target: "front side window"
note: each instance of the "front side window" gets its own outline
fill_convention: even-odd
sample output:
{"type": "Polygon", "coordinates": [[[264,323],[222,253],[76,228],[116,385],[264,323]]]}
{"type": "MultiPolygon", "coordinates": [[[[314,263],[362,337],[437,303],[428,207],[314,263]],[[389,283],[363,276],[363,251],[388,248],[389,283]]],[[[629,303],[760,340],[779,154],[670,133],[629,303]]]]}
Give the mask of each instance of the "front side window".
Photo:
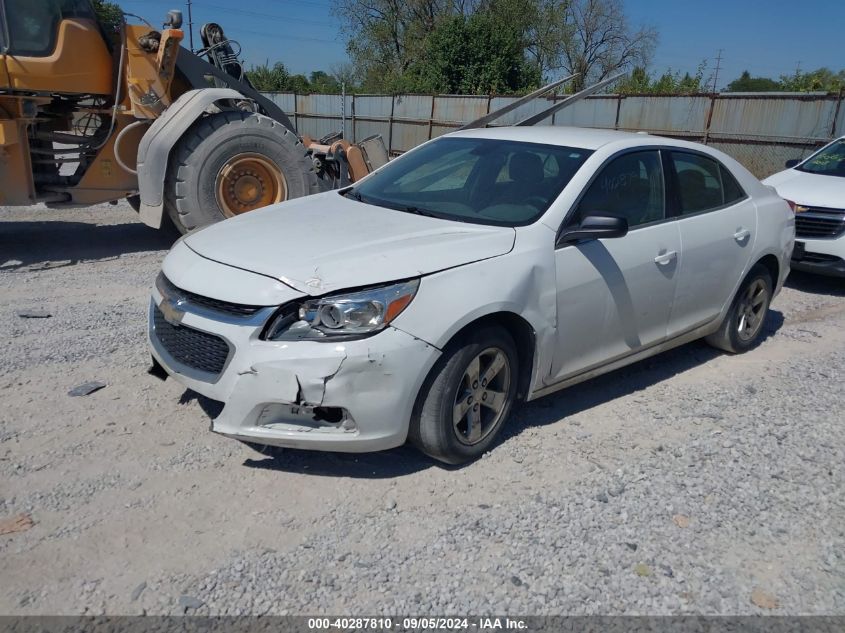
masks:
{"type": "Polygon", "coordinates": [[[822,175],[827,175],[841,177],[845,177],[845,139],[841,139],[824,148],[804,163],[796,168],[801,171],[822,175]]]}
{"type": "Polygon", "coordinates": [[[662,220],[666,218],[663,170],[659,151],[654,150],[627,153],[614,159],[605,166],[587,189],[568,225],[577,225],[586,217],[592,215],[611,215],[625,218],[630,228],[662,220]]]}
{"type": "Polygon", "coordinates": [[[390,163],[343,194],[362,202],[406,212],[474,223],[510,226],[525,225],[537,220],[551,205],[592,152],[578,148],[503,140],[462,137],[447,137],[431,142],[390,163]]]}
{"type": "Polygon", "coordinates": [[[681,215],[695,214],[727,206],[745,197],[744,193],[730,172],[714,159],[697,154],[672,152],[672,160],[677,178],[678,194],[681,215]]]}

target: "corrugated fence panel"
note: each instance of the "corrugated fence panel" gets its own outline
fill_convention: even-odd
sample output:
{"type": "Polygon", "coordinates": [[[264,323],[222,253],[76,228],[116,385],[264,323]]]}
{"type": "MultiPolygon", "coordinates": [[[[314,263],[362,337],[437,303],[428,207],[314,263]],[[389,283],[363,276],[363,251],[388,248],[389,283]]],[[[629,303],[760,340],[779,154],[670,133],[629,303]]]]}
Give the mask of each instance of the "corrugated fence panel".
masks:
{"type": "MultiPolygon", "coordinates": [[[[613,129],[618,124],[619,129],[644,130],[671,136],[687,136],[694,140],[704,140],[739,160],[761,179],[781,169],[787,159],[807,156],[833,136],[845,136],[845,107],[840,96],[817,94],[777,94],[739,95],[721,94],[714,99],[711,95],[683,96],[633,96],[601,95],[590,97],[558,112],[553,124],[613,129]]],[[[454,130],[460,123],[467,122],[512,102],[516,97],[401,95],[355,95],[355,120],[352,124],[352,96],[346,99],[346,134],[353,142],[380,133],[393,154],[407,151],[429,139],[454,130]],[[390,124],[391,108],[393,112],[392,130],[390,124]]],[[[294,95],[289,93],[271,93],[266,95],[290,116],[300,133],[316,138],[341,131],[341,95],[297,95],[294,108],[294,95]]],[[[510,125],[551,106],[555,101],[550,98],[540,98],[495,121],[493,125],[510,125]]],[[[541,122],[548,126],[552,119],[541,122]]]]}
{"type": "Polygon", "coordinates": [[[429,139],[429,123],[427,120],[422,122],[401,122],[395,121],[393,125],[391,149],[395,152],[406,152],[429,139]]]}
{"type": "Polygon", "coordinates": [[[622,98],[619,113],[618,129],[629,130],[643,130],[660,133],[703,136],[706,124],[710,100],[706,97],[668,96],[635,96],[622,98]]]}
{"type": "Polygon", "coordinates": [[[355,126],[355,140],[361,141],[371,136],[379,134],[383,137],[386,148],[390,140],[388,121],[376,121],[362,120],[356,117],[355,126]]]}
{"type": "Polygon", "coordinates": [[[433,96],[428,95],[396,95],[394,98],[394,116],[398,118],[421,120],[428,120],[431,116],[433,96]]]}
{"type": "Polygon", "coordinates": [[[845,136],[845,104],[840,103],[836,122],[835,129],[833,136],[838,137],[845,136]]]}
{"type": "Polygon", "coordinates": [[[487,113],[489,98],[485,96],[437,96],[434,101],[433,119],[438,122],[450,122],[455,123],[457,128],[460,124],[474,120],[487,113]]]}
{"type": "Polygon", "coordinates": [[[356,117],[381,117],[388,118],[391,113],[391,109],[392,97],[385,95],[356,95],[354,100],[355,102],[355,111],[356,117]]]}
{"type": "Polygon", "coordinates": [[[822,139],[829,138],[833,123],[833,115],[836,105],[836,98],[822,97],[756,97],[752,98],[734,97],[727,97],[723,95],[716,100],[710,128],[710,134],[725,134],[749,137],[761,136],[781,138],[822,139]]]}
{"type": "Polygon", "coordinates": [[[282,109],[292,119],[295,108],[295,104],[294,95],[291,93],[262,93],[282,109]]]}
{"type": "MultiPolygon", "coordinates": [[[[554,124],[560,126],[572,126],[613,129],[615,125],[618,96],[600,96],[598,97],[589,97],[557,112],[554,117],[554,124]]],[[[548,119],[544,124],[550,124],[552,119],[548,119]]]]}
{"type": "MultiPolygon", "coordinates": [[[[492,125],[512,125],[527,117],[537,113],[551,105],[551,101],[544,98],[539,98],[528,103],[492,122],[492,125]]],[[[494,97],[490,103],[490,112],[504,107],[517,99],[516,97],[494,97]]]]}

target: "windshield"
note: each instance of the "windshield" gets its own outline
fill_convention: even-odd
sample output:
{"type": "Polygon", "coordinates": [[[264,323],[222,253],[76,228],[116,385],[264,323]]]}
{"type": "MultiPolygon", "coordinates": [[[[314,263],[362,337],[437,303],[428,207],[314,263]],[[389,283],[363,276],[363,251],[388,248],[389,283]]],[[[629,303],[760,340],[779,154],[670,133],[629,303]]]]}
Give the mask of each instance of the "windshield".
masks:
{"type": "Polygon", "coordinates": [[[814,156],[796,168],[801,171],[822,175],[845,177],[845,139],[840,139],[824,148],[814,156]]]}
{"type": "Polygon", "coordinates": [[[530,224],[544,213],[592,152],[584,149],[550,145],[488,139],[454,137],[438,139],[389,164],[344,194],[366,203],[418,214],[481,224],[516,226],[530,224]]]}

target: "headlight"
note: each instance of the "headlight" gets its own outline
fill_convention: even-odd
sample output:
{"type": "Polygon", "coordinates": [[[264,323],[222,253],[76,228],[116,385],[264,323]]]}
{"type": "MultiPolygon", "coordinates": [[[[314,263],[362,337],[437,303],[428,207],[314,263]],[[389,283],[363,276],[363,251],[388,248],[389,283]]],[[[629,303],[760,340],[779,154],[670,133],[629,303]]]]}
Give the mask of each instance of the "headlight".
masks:
{"type": "Polygon", "coordinates": [[[352,293],[307,300],[298,304],[289,304],[276,313],[270,323],[263,338],[270,340],[324,339],[331,337],[345,337],[365,335],[376,332],[384,328],[408,306],[417,292],[419,279],[406,282],[373,288],[352,293]]]}

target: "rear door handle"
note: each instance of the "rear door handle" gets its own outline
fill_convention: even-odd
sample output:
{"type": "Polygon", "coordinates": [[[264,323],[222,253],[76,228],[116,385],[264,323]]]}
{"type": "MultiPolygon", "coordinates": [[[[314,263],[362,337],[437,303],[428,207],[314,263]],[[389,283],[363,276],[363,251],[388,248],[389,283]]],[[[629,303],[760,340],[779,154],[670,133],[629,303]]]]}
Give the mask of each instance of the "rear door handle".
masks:
{"type": "Polygon", "coordinates": [[[741,243],[748,239],[751,234],[750,230],[746,229],[740,229],[734,234],[734,238],[737,242],[741,243]]]}
{"type": "Polygon", "coordinates": [[[668,252],[658,255],[654,260],[655,263],[661,266],[665,266],[669,264],[677,258],[677,251],[668,251],[668,252]]]}

